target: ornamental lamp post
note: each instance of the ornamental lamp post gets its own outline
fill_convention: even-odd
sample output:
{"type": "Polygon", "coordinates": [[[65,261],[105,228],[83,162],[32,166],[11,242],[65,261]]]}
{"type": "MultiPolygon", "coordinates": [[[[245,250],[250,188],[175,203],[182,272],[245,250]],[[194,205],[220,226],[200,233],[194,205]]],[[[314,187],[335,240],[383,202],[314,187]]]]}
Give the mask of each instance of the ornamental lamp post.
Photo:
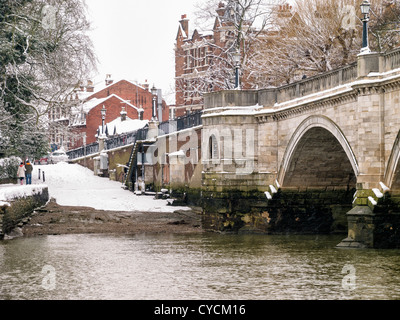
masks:
{"type": "Polygon", "coordinates": [[[152,96],[153,96],[153,100],[152,117],[152,121],[157,121],[156,109],[157,101],[156,102],[157,98],[157,92],[158,92],[156,88],[153,83],[153,86],[151,90],[152,96]]]}
{"type": "Polygon", "coordinates": [[[360,6],[361,8],[361,12],[364,16],[363,20],[362,18],[363,26],[362,46],[361,53],[368,52],[366,53],[370,52],[369,46],[368,43],[368,29],[367,24],[369,20],[369,14],[371,5],[369,1],[368,0],[364,0],[360,6]]]}
{"type": "Polygon", "coordinates": [[[239,50],[238,50],[233,53],[233,60],[235,67],[235,89],[239,89],[240,87],[240,75],[239,77],[240,69],[239,71],[240,67],[241,57],[239,50]]]}
{"type": "Polygon", "coordinates": [[[104,126],[106,114],[106,109],[104,105],[103,106],[102,110],[101,108],[102,123],[102,134],[104,134],[104,126]]]}

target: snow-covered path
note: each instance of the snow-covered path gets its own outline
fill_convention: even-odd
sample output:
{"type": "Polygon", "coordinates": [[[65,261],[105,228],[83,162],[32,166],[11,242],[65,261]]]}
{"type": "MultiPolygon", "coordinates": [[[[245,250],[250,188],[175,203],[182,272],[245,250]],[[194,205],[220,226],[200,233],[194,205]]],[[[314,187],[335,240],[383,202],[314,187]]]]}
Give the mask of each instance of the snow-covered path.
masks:
{"type": "Polygon", "coordinates": [[[45,173],[45,184],[48,186],[50,197],[55,198],[57,203],[64,206],[81,206],[90,207],[101,210],[118,211],[164,212],[172,212],[176,210],[190,210],[186,207],[177,207],[167,206],[167,200],[156,200],[149,196],[138,196],[131,192],[123,189],[120,182],[111,181],[107,178],[102,178],[94,175],[92,171],[76,164],[59,163],[55,165],[35,165],[32,178],[34,184],[42,184],[43,182],[38,179],[38,169],[45,173]]]}

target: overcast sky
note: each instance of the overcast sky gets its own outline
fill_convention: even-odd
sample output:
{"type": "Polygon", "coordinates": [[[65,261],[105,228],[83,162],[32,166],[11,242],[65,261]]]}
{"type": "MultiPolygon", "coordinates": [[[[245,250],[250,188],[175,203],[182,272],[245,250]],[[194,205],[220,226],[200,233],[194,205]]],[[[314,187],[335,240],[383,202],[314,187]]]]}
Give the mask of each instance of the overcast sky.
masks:
{"type": "Polygon", "coordinates": [[[106,74],[112,74],[114,79],[123,78],[141,83],[147,80],[151,87],[154,83],[157,88],[161,88],[165,99],[171,104],[175,102],[175,96],[170,93],[173,89],[175,72],[174,51],[174,45],[181,15],[187,14],[189,19],[194,23],[197,0],[149,0],[145,1],[133,0],[86,0],[88,8],[88,17],[91,22],[93,31],[89,32],[94,44],[96,54],[99,60],[98,69],[98,74],[94,81],[104,80],[106,74]]]}

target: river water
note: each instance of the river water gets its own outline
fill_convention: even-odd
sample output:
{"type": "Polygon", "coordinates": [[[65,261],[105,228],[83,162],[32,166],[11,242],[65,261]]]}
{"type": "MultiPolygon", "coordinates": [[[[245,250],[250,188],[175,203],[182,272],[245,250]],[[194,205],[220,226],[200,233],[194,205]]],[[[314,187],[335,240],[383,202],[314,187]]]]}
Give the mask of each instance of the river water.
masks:
{"type": "Polygon", "coordinates": [[[400,250],[369,250],[338,249],[334,247],[345,236],[273,235],[235,235],[197,234],[193,235],[153,235],[131,236],[79,235],[46,236],[31,238],[23,238],[0,242],[0,299],[87,299],[114,299],[157,300],[194,299],[259,300],[280,299],[400,299],[400,250]]]}

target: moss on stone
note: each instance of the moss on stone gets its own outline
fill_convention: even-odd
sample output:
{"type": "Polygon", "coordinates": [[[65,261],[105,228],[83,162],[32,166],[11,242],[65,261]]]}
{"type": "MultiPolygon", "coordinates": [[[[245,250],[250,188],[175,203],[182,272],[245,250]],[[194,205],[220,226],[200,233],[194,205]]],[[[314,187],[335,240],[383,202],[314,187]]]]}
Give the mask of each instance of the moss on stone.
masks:
{"type": "Polygon", "coordinates": [[[44,188],[41,193],[35,194],[31,196],[23,198],[18,198],[11,201],[11,206],[5,208],[2,221],[2,230],[4,234],[6,234],[16,227],[22,220],[30,216],[35,209],[44,205],[49,199],[48,189],[44,188]]]}

